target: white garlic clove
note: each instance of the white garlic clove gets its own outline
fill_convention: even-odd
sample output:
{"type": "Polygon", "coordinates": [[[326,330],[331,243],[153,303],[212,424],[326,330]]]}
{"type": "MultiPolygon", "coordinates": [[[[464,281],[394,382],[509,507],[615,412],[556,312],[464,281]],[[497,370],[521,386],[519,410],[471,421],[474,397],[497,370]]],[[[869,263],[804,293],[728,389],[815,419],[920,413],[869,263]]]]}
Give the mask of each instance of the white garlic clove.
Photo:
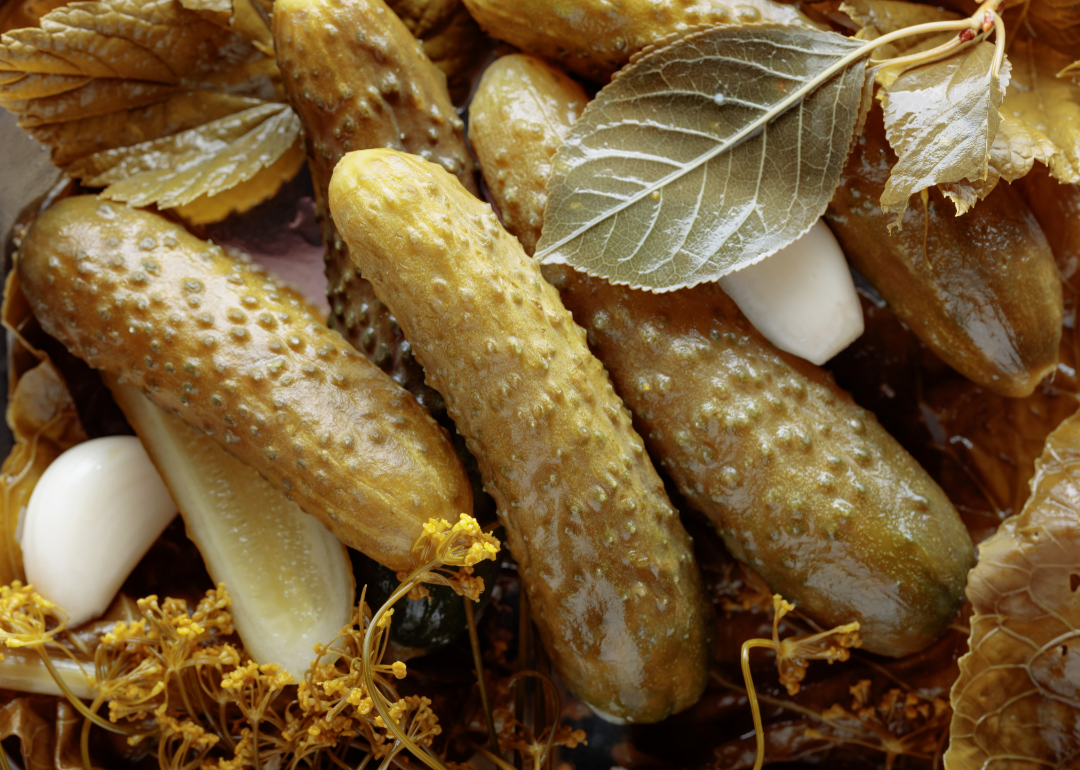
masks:
{"type": "Polygon", "coordinates": [[[48,467],[31,494],[22,528],[22,552],[27,580],[36,591],[68,613],[70,626],[78,625],[104,613],[129,574],[176,514],[176,506],[138,438],[127,436],[92,439],[67,450],[48,467]]]}
{"type": "Polygon", "coordinates": [[[820,366],[857,339],[864,330],[862,310],[844,255],[828,227],[819,219],[805,235],[770,257],[722,278],[719,283],[756,328],[777,347],[820,366]]]}

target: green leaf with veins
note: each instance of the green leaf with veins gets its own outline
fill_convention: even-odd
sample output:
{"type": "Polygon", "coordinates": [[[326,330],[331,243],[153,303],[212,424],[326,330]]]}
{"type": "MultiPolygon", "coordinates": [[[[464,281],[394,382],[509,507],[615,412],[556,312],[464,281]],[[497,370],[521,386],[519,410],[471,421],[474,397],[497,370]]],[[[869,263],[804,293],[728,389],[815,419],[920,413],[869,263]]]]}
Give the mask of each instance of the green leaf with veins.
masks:
{"type": "Polygon", "coordinates": [[[1001,120],[1000,109],[1008,79],[1008,62],[1004,63],[998,75],[993,72],[995,45],[981,42],[958,54],[905,72],[885,91],[882,99],[887,137],[898,157],[880,200],[883,210],[897,214],[897,224],[907,207],[910,196],[931,186],[964,181],[982,182],[988,179],[991,151],[1001,120]]]}
{"type": "Polygon", "coordinates": [[[667,291],[712,280],[771,255],[804,234],[824,210],[839,181],[860,114],[869,102],[864,56],[830,76],[821,77],[863,44],[836,34],[791,26],[710,27],[632,61],[590,104],[554,158],[545,223],[536,256],[549,263],[565,263],[610,281],[655,291],[667,291]]]}

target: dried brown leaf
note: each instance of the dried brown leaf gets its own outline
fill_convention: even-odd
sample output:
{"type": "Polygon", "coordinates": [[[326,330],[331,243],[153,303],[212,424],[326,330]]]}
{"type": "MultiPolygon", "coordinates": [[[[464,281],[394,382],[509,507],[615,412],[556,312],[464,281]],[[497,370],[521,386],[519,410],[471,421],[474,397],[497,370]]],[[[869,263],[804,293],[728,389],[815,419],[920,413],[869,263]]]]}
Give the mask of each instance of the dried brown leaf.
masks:
{"type": "Polygon", "coordinates": [[[261,52],[269,56],[274,57],[274,48],[270,24],[270,15],[272,11],[272,0],[179,0],[184,7],[197,13],[205,19],[224,29],[233,31],[248,41],[261,52]]]}
{"type": "Polygon", "coordinates": [[[863,57],[826,80],[821,74],[860,47],[859,42],[812,28],[771,25],[712,27],[640,57],[627,67],[591,102],[555,156],[544,225],[536,256],[548,263],[565,263],[613,282],[663,292],[717,278],[771,255],[803,234],[818,219],[836,189],[858,120],[868,102],[863,57]],[[775,117],[773,112],[805,90],[805,95],[775,117]]]}
{"type": "Polygon", "coordinates": [[[1071,63],[1068,57],[1034,40],[1024,40],[1016,43],[1009,52],[1013,66],[1011,82],[1001,110],[1004,115],[1017,118],[1045,135],[1059,150],[1049,160],[1052,175],[1063,183],[1080,183],[1080,85],[1065,77],[1060,78],[1056,75],[1071,63]]]}
{"type": "Polygon", "coordinates": [[[217,1],[185,0],[197,10],[186,7],[178,0],[104,0],[74,3],[49,13],[38,28],[18,30],[0,39],[0,104],[19,116],[20,125],[52,150],[54,163],[90,184],[111,184],[106,194],[141,206],[156,203],[163,208],[188,203],[198,196],[221,195],[229,187],[249,180],[274,163],[298,141],[298,123],[285,103],[265,21],[265,0],[238,0],[219,9],[217,1]]]}
{"type": "Polygon", "coordinates": [[[306,160],[303,143],[298,141],[291,147],[274,163],[262,169],[250,179],[240,183],[219,195],[198,197],[190,203],[177,206],[171,210],[191,225],[203,225],[221,221],[231,214],[244,212],[267,200],[286,182],[292,179],[300,171],[306,160]]]}
{"type": "Polygon", "coordinates": [[[1009,77],[1007,61],[998,74],[993,71],[995,45],[982,42],[954,56],[904,72],[882,95],[887,136],[898,157],[880,200],[883,210],[896,214],[898,223],[907,207],[910,196],[931,186],[970,180],[977,183],[988,180],[991,152],[1001,121],[1000,109],[1009,77]]]}
{"type": "Polygon", "coordinates": [[[1004,521],[996,534],[979,545],[979,562],[969,577],[967,594],[975,611],[971,619],[970,652],[960,659],[960,675],[950,695],[954,711],[945,766],[958,770],[995,766],[1023,768],[1072,766],[1080,752],[1080,591],[1080,453],[1080,415],[1072,416],[1050,435],[1032,483],[1032,495],[1021,513],[1004,521]]]}

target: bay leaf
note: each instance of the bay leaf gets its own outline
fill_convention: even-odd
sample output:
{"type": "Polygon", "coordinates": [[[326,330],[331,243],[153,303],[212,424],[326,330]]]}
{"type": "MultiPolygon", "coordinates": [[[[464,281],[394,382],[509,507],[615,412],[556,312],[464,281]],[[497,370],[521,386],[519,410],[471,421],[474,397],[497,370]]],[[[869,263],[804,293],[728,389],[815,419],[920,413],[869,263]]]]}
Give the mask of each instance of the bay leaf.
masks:
{"type": "Polygon", "coordinates": [[[805,233],[824,210],[837,185],[863,108],[869,104],[863,57],[822,82],[820,74],[862,45],[836,34],[796,26],[760,25],[717,27],[689,35],[668,46],[642,56],[625,69],[592,101],[554,158],[548,205],[537,255],[546,263],[565,263],[616,283],[657,291],[667,291],[712,280],[771,255],[805,233]],[[778,104],[802,95],[774,118],[778,104]]]}
{"type": "Polygon", "coordinates": [[[1002,108],[1004,114],[1015,117],[1045,134],[1058,150],[1049,161],[1052,176],[1062,182],[1071,184],[1080,183],[1080,86],[1070,78],[1056,76],[1070,64],[1070,58],[1033,39],[1016,41],[1009,53],[1013,65],[1012,78],[1002,108]]]}
{"type": "Polygon", "coordinates": [[[897,224],[907,207],[910,196],[933,185],[961,182],[966,179],[978,182],[988,179],[991,149],[1001,121],[1000,110],[1009,76],[1007,61],[997,76],[991,71],[996,46],[982,41],[954,56],[904,72],[882,95],[887,136],[898,157],[880,200],[883,210],[897,214],[897,224]]]}
{"type": "Polygon", "coordinates": [[[945,766],[950,768],[1023,767],[1072,767],[1080,750],[1080,591],[1080,521],[1080,414],[1065,420],[1048,438],[1031,484],[1032,494],[1021,513],[1006,520],[994,535],[979,545],[979,562],[970,574],[966,591],[974,611],[970,624],[969,652],[959,660],[960,674],[950,694],[954,711],[945,766]]]}
{"type": "MultiPolygon", "coordinates": [[[[42,17],[40,28],[19,29],[0,39],[0,105],[19,115],[19,125],[52,150],[55,164],[89,185],[111,185],[108,195],[140,205],[155,203],[162,208],[191,203],[198,195],[223,196],[228,187],[257,178],[276,180],[277,176],[258,175],[298,142],[298,122],[284,96],[272,48],[260,50],[258,35],[246,37],[235,29],[240,16],[263,26],[266,40],[271,39],[262,19],[264,0],[230,0],[225,12],[212,0],[99,0],[63,6],[42,17]]],[[[265,191],[264,198],[276,192],[276,186],[265,191]]]]}

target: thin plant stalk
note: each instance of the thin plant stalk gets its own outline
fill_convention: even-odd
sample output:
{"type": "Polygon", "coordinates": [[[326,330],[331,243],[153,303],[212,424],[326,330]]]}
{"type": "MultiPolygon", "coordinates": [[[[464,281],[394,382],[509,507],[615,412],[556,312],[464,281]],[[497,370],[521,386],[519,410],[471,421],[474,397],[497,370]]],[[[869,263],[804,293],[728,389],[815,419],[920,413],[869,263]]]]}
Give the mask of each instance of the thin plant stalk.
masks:
{"type": "Polygon", "coordinates": [[[476,668],[477,680],[488,733],[489,740],[493,753],[501,754],[499,743],[485,681],[482,657],[472,602],[469,598],[463,596],[466,618],[474,664],[476,668]]]}

